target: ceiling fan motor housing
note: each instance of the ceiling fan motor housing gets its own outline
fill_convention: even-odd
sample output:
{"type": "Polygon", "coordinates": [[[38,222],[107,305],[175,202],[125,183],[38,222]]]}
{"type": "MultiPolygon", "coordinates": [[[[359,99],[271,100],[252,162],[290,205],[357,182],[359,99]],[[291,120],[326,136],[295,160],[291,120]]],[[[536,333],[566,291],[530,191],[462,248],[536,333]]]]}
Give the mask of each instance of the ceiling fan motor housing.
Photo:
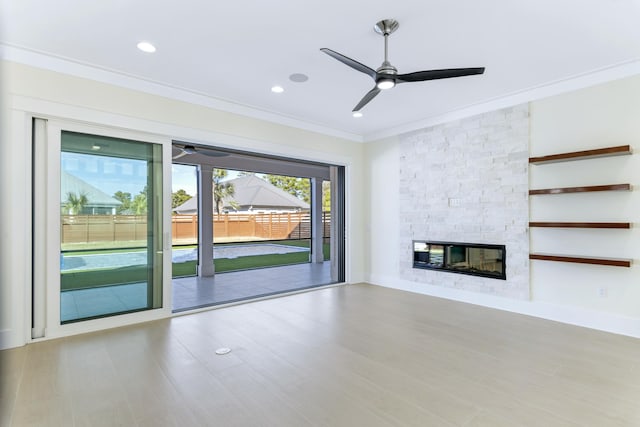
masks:
{"type": "Polygon", "coordinates": [[[384,61],[382,64],[376,71],[379,74],[396,75],[397,73],[397,69],[391,64],[388,61],[384,61]]]}

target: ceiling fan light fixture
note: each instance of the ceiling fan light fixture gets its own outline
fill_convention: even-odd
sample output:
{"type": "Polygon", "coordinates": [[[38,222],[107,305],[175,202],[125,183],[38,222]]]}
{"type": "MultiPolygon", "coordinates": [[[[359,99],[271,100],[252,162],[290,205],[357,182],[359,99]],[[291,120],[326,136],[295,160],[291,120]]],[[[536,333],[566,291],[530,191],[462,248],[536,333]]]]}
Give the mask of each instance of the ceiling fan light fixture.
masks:
{"type": "Polygon", "coordinates": [[[355,112],[353,112],[352,116],[355,118],[359,118],[363,117],[363,114],[361,112],[357,111],[355,112]]]}
{"type": "Polygon", "coordinates": [[[284,88],[282,86],[276,85],[271,88],[271,91],[274,93],[282,93],[284,92],[284,88]]]}
{"type": "Polygon", "coordinates": [[[393,88],[396,84],[394,79],[388,78],[381,78],[377,80],[376,84],[379,89],[383,90],[387,90],[393,88]]]}

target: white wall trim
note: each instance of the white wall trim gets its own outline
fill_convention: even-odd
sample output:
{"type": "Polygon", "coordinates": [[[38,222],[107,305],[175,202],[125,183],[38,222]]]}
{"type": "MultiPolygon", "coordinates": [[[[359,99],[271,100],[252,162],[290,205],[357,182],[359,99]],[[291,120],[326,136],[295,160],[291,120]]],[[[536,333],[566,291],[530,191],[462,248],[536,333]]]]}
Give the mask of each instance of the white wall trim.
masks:
{"type": "Polygon", "coordinates": [[[189,103],[304,130],[357,142],[369,142],[491,111],[496,110],[634,75],[640,74],[640,59],[628,61],[538,86],[529,88],[435,116],[389,128],[377,132],[361,135],[343,131],[276,113],[209,96],[201,93],[132,75],[61,57],[0,43],[0,59],[71,75],[189,103]]]}
{"type": "Polygon", "coordinates": [[[461,302],[540,318],[617,334],[640,338],[640,319],[627,317],[579,308],[532,301],[524,301],[499,297],[455,289],[440,287],[398,279],[390,276],[373,275],[368,278],[370,284],[461,302]]]}
{"type": "Polygon", "coordinates": [[[313,150],[307,147],[296,147],[218,132],[187,127],[97,110],[85,107],[61,103],[19,95],[12,95],[10,107],[14,110],[23,111],[43,118],[56,119],[106,128],[118,128],[129,131],[131,130],[176,140],[221,148],[236,149],[249,146],[256,152],[266,155],[271,155],[310,161],[323,162],[344,166],[350,166],[353,159],[318,150],[313,150]]]}
{"type": "Polygon", "coordinates": [[[9,61],[109,84],[151,94],[227,112],[282,125],[357,142],[363,142],[362,136],[294,118],[278,113],[260,109],[213,97],[202,93],[120,72],[65,58],[0,43],[0,58],[9,61]]]}
{"type": "Polygon", "coordinates": [[[374,141],[433,126],[488,112],[497,110],[576,90],[635,75],[640,74],[640,59],[636,59],[586,73],[572,76],[553,82],[515,92],[483,102],[465,107],[439,115],[393,127],[377,132],[363,135],[363,142],[374,141]]]}
{"type": "Polygon", "coordinates": [[[119,327],[135,325],[151,321],[172,318],[172,313],[170,308],[161,308],[126,314],[122,314],[98,319],[66,324],[59,327],[48,328],[45,337],[41,338],[28,340],[27,343],[42,341],[70,336],[85,333],[90,333],[119,327]]]}
{"type": "Polygon", "coordinates": [[[21,335],[17,334],[14,330],[10,329],[4,329],[0,331],[0,350],[3,350],[23,346],[25,343],[25,341],[21,335]]]}

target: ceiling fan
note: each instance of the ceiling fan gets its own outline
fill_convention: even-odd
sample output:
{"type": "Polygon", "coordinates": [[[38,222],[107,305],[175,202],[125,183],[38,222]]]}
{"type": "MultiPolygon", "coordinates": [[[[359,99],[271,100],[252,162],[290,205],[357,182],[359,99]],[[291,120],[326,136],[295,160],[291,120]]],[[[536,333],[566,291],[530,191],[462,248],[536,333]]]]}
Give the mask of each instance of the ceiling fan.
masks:
{"type": "Polygon", "coordinates": [[[218,151],[213,150],[201,147],[196,148],[195,146],[191,145],[180,145],[174,144],[174,147],[178,149],[179,153],[171,158],[175,160],[188,155],[199,154],[211,157],[222,157],[229,156],[229,153],[218,151]]]}
{"type": "Polygon", "coordinates": [[[373,99],[380,91],[393,88],[396,84],[408,82],[417,82],[431,80],[466,76],[470,75],[483,74],[485,67],[469,68],[445,69],[421,71],[399,75],[397,70],[388,60],[388,36],[398,29],[399,24],[396,20],[390,19],[384,19],[375,24],[374,28],[375,32],[384,36],[385,49],[384,60],[381,66],[375,70],[359,62],[337,52],[327,48],[319,49],[323,52],[350,67],[356,70],[368,75],[374,80],[376,84],[373,89],[368,92],[354,108],[352,112],[357,112],[373,99]]]}

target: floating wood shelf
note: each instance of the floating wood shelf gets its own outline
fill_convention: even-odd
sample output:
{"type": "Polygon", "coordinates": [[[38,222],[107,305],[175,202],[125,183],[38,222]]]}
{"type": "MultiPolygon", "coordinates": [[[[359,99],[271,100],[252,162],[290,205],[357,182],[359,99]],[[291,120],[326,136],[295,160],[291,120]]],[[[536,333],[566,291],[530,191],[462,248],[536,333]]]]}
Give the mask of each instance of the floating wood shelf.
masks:
{"type": "Polygon", "coordinates": [[[560,228],[580,228],[603,229],[631,229],[631,222],[541,222],[537,222],[529,222],[529,227],[537,227],[560,228]]]}
{"type": "Polygon", "coordinates": [[[587,159],[593,158],[617,156],[624,155],[628,155],[632,154],[632,148],[628,145],[622,145],[624,146],[619,146],[573,152],[572,152],[529,158],[529,164],[540,164],[587,159]]]}
{"type": "Polygon", "coordinates": [[[632,260],[628,259],[597,258],[587,257],[579,257],[558,255],[530,253],[529,259],[534,260],[539,260],[563,262],[586,264],[600,265],[622,267],[631,267],[632,260]]]}
{"type": "Polygon", "coordinates": [[[545,189],[529,190],[529,195],[556,194],[575,193],[588,192],[611,191],[629,191],[632,189],[630,184],[612,184],[610,185],[587,186],[575,187],[553,188],[549,189],[545,189]]]}

